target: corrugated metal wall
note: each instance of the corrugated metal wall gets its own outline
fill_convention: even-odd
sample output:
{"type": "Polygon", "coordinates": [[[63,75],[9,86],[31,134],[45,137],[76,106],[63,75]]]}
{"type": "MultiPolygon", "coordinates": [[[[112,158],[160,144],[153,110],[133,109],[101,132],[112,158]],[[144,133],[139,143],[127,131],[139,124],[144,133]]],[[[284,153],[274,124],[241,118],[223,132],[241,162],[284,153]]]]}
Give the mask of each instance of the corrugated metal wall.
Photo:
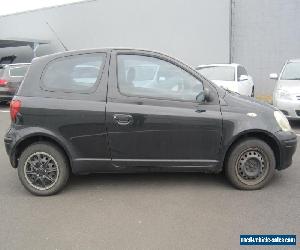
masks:
{"type": "MultiPolygon", "coordinates": [[[[75,49],[95,47],[134,47],[151,49],[161,51],[174,56],[194,66],[205,63],[224,62],[230,62],[230,33],[230,0],[200,0],[196,1],[174,0],[153,0],[149,1],[133,0],[124,1],[116,0],[97,0],[74,4],[0,17],[0,38],[19,37],[52,40],[50,51],[62,49],[46,22],[52,26],[60,38],[69,49],[75,49]]],[[[0,55],[6,54],[7,50],[1,50],[0,55]]],[[[36,54],[40,55],[46,52],[41,50],[36,54]]]]}
{"type": "Polygon", "coordinates": [[[275,82],[268,78],[270,72],[279,72],[282,66],[287,59],[294,58],[300,58],[300,0],[232,0],[232,30],[231,61],[243,64],[247,67],[249,73],[253,75],[256,87],[256,93],[259,95],[271,95],[275,82]]]}

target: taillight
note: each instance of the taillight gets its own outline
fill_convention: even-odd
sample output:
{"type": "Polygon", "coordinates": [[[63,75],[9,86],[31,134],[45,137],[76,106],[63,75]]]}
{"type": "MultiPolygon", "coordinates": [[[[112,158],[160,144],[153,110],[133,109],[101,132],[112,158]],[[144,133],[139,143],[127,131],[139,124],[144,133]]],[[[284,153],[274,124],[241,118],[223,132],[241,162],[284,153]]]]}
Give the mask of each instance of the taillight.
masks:
{"type": "Polygon", "coordinates": [[[7,84],[7,80],[3,79],[0,79],[0,87],[6,86],[7,84]]]}
{"type": "Polygon", "coordinates": [[[10,113],[11,119],[14,123],[16,121],[17,115],[20,111],[21,107],[21,101],[19,100],[12,100],[10,103],[10,113]]]}

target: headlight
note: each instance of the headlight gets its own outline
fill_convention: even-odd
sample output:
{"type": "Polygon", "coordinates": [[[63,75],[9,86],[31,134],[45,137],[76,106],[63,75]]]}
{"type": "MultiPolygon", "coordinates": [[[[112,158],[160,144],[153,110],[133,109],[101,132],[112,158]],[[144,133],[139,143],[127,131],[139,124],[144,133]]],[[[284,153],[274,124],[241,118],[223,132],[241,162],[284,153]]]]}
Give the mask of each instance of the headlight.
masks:
{"type": "Polygon", "coordinates": [[[282,130],[283,131],[292,131],[291,127],[288,120],[284,114],[280,111],[274,111],[274,116],[278,124],[282,130]]]}
{"type": "Polygon", "coordinates": [[[281,99],[292,100],[292,97],[288,91],[280,89],[277,89],[275,93],[277,98],[281,99]]]}

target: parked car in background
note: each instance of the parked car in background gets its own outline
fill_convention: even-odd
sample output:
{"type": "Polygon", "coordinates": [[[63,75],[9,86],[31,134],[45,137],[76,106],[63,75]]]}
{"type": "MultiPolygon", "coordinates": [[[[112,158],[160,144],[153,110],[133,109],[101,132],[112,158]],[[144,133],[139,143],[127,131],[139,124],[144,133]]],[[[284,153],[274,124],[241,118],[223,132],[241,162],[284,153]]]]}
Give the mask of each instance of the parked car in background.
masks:
{"type": "Polygon", "coordinates": [[[300,119],[300,59],[291,59],[286,62],[283,67],[280,74],[274,73],[270,73],[270,79],[276,80],[276,83],[273,94],[273,105],[279,109],[290,119],[296,119],[294,120],[300,119]]]}
{"type": "Polygon", "coordinates": [[[12,123],[4,139],[6,149],[13,167],[18,169],[19,178],[26,189],[37,195],[51,195],[61,190],[67,182],[71,170],[74,174],[85,174],[99,172],[145,172],[149,171],[218,172],[224,170],[231,183],[239,189],[253,190],[262,188],[270,181],[276,169],[281,170],[290,167],[297,143],[297,138],[285,116],[273,106],[258,102],[254,99],[221,89],[193,69],[178,60],[157,52],[131,49],[93,49],[66,52],[35,58],[21,86],[11,102],[10,110],[12,123]],[[158,68],[157,77],[148,77],[150,64],[154,71],[158,68]],[[155,80],[155,83],[145,86],[145,80],[155,80]],[[140,71],[137,76],[136,69],[140,71]]]}
{"type": "Polygon", "coordinates": [[[254,97],[254,85],[252,77],[248,75],[247,71],[244,66],[237,64],[234,63],[230,64],[219,64],[199,65],[196,69],[199,73],[203,75],[208,79],[212,81],[219,86],[229,90],[240,94],[254,97]]]}
{"type": "Polygon", "coordinates": [[[0,65],[0,102],[6,102],[10,101],[19,87],[30,65],[29,63],[20,63],[18,64],[6,64],[0,65]]]}

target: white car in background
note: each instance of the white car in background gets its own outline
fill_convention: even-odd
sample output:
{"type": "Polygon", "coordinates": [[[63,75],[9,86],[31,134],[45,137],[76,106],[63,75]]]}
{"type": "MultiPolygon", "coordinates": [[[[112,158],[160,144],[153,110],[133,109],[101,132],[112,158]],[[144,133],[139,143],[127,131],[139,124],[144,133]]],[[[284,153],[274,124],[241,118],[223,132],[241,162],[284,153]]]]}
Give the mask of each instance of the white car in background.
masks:
{"type": "Polygon", "coordinates": [[[286,62],[283,67],[279,76],[275,73],[270,74],[270,78],[276,80],[276,85],[273,94],[273,105],[279,109],[290,119],[300,119],[300,59],[291,59],[286,62]]]}
{"type": "Polygon", "coordinates": [[[231,91],[236,92],[242,95],[250,96],[254,97],[254,85],[252,77],[248,75],[247,71],[244,66],[237,64],[233,63],[231,64],[218,64],[200,65],[196,67],[196,70],[205,77],[213,82],[217,85],[231,91]]]}

